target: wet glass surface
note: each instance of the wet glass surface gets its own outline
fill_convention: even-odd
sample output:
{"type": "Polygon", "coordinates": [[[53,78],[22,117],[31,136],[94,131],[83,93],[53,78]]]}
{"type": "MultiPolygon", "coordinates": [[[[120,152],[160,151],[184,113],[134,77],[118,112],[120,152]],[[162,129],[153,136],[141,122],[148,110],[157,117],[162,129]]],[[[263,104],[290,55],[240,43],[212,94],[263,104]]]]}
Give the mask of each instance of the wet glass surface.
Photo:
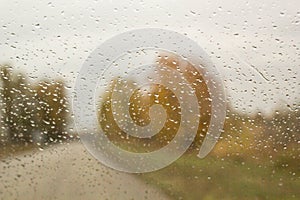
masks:
{"type": "Polygon", "coordinates": [[[40,2],[31,0],[22,2],[2,0],[0,17],[0,199],[300,199],[300,171],[300,110],[300,26],[299,1],[195,1],[101,1],[50,1],[40,2]]]}

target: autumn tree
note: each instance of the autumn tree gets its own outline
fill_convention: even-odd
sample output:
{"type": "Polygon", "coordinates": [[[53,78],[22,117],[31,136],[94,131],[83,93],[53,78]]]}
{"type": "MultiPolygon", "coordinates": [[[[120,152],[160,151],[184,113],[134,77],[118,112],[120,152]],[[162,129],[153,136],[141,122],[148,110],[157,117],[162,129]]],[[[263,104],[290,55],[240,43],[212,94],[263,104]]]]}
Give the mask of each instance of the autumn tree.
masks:
{"type": "MultiPolygon", "coordinates": [[[[117,122],[115,121],[111,106],[112,106],[112,94],[117,84],[123,84],[118,82],[121,80],[117,78],[112,81],[109,88],[105,92],[104,98],[102,100],[99,112],[99,119],[102,129],[105,133],[113,142],[122,143],[124,148],[141,151],[140,145],[141,146],[145,147],[146,151],[152,151],[168,144],[176,135],[179,129],[181,118],[181,114],[180,101],[173,92],[172,89],[160,84],[154,84],[143,86],[132,92],[129,104],[130,117],[137,125],[142,126],[148,125],[151,121],[149,114],[150,107],[156,104],[160,104],[165,109],[167,116],[164,126],[157,134],[150,138],[139,138],[131,136],[126,133],[119,128],[117,122]]],[[[207,86],[200,71],[196,67],[189,63],[183,63],[182,59],[174,55],[160,55],[157,59],[157,67],[165,67],[180,72],[190,86],[194,89],[197,100],[199,106],[200,120],[195,141],[191,147],[199,147],[207,131],[210,119],[211,109],[211,104],[210,97],[207,86]]],[[[121,78],[128,83],[135,84],[135,80],[129,80],[125,77],[121,78]]],[[[162,80],[165,76],[164,72],[159,73],[162,80]]],[[[117,114],[122,114],[122,110],[120,110],[117,114]]],[[[128,88],[124,88],[125,91],[128,88]]]]}
{"type": "MultiPolygon", "coordinates": [[[[168,53],[170,54],[163,54],[158,57],[158,65],[162,67],[164,66],[172,69],[177,71],[187,82],[194,91],[198,101],[199,111],[200,115],[199,119],[199,123],[196,136],[192,145],[191,144],[191,148],[199,148],[207,132],[210,121],[211,111],[211,98],[205,81],[203,77],[203,72],[200,67],[195,66],[186,60],[184,60],[180,57],[174,54],[168,53]]],[[[162,91],[157,94],[162,98],[171,95],[162,91]]],[[[176,99],[172,99],[174,100],[168,103],[175,105],[178,103],[173,101],[176,99]]],[[[176,121],[180,122],[180,116],[177,116],[176,121]]],[[[164,77],[164,74],[161,74],[162,78],[164,77]]]]}

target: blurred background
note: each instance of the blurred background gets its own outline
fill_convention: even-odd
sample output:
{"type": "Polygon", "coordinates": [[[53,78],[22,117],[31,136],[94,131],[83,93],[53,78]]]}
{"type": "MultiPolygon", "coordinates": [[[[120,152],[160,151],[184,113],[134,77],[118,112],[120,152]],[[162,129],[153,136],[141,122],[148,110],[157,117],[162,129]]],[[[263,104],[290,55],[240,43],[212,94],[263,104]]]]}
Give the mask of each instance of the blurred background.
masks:
{"type": "MultiPolygon", "coordinates": [[[[193,1],[121,1],[56,1],[42,2],[30,0],[22,2],[1,0],[0,25],[0,161],[0,199],[215,199],[299,199],[300,175],[300,110],[300,23],[300,4],[297,0],[285,2],[273,0],[261,1],[193,1]],[[222,135],[214,149],[206,158],[200,159],[196,156],[206,132],[210,119],[210,97],[201,74],[194,74],[195,67],[190,65],[185,68],[183,75],[194,86],[200,107],[201,118],[195,140],[188,151],[178,160],[166,168],[155,172],[131,175],[115,171],[104,166],[87,153],[80,141],[73,121],[72,104],[73,86],[83,62],[96,47],[109,38],[123,32],[140,28],[154,28],[170,29],[183,34],[195,41],[205,50],[221,74],[227,95],[227,115],[222,135]]],[[[150,106],[156,103],[164,105],[169,117],[165,128],[152,140],[132,138],[118,128],[113,118],[110,108],[110,94],[114,87],[114,80],[106,89],[106,98],[99,99],[97,112],[100,126],[113,143],[131,151],[145,152],[152,151],[165,145],[175,136],[180,118],[180,108],[171,91],[158,85],[149,89],[147,95],[138,91],[134,93],[130,103],[132,118],[137,124],[142,125],[149,123],[148,111],[150,106]],[[174,106],[168,108],[168,103],[174,106]]],[[[175,56],[160,55],[156,60],[157,65],[183,69],[175,56]]]]}

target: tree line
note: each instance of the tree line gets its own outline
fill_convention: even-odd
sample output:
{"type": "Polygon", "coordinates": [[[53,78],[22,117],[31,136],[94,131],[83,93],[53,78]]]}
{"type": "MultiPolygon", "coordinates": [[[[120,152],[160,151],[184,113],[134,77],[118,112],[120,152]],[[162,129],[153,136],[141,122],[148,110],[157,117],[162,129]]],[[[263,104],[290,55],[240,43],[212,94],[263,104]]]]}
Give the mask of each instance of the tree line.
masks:
{"type": "MultiPolygon", "coordinates": [[[[274,113],[269,116],[266,116],[259,112],[252,114],[243,113],[237,110],[228,102],[227,109],[227,115],[224,126],[224,130],[218,143],[222,148],[214,152],[219,155],[228,155],[247,158],[257,154],[262,157],[279,155],[283,152],[292,155],[299,155],[300,127],[300,111],[299,107],[292,109],[288,107],[284,108],[283,106],[274,109],[274,113]]],[[[121,147],[131,151],[140,152],[150,152],[158,149],[164,146],[173,139],[177,132],[181,120],[179,103],[171,90],[160,85],[153,85],[144,92],[144,88],[134,91],[130,99],[129,106],[130,116],[135,123],[142,126],[150,123],[149,108],[156,103],[162,105],[165,109],[168,117],[165,124],[164,128],[152,138],[137,138],[129,135],[119,128],[114,118],[112,108],[112,93],[117,84],[123,84],[117,78],[110,82],[110,87],[103,93],[102,100],[99,104],[98,117],[100,125],[102,129],[112,142],[121,147]]],[[[184,77],[195,91],[198,100],[200,117],[200,122],[197,130],[197,134],[189,150],[197,152],[201,146],[204,138],[207,132],[211,116],[211,105],[209,92],[204,80],[201,75],[192,64],[187,64],[181,65],[179,57],[171,55],[161,56],[157,59],[158,66],[163,66],[180,71],[184,77]]],[[[126,79],[127,85],[135,85],[135,81],[126,79]]],[[[120,107],[118,113],[123,113],[120,107]]],[[[117,100],[123,97],[118,95],[117,100]]],[[[166,74],[161,74],[162,79],[166,74]]]]}
{"type": "Polygon", "coordinates": [[[0,124],[1,129],[0,132],[0,144],[15,143],[21,144],[32,143],[36,143],[41,145],[49,143],[60,142],[68,137],[67,129],[69,113],[65,85],[62,80],[42,80],[38,82],[33,82],[24,74],[13,69],[9,66],[0,66],[0,117],[1,115],[0,124]]]}

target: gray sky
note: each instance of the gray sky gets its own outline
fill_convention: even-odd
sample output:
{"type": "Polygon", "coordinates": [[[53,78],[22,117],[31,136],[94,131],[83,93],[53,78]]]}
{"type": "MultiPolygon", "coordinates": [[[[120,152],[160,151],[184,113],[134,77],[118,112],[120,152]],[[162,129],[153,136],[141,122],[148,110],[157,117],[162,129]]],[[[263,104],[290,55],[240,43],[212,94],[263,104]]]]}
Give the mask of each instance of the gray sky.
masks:
{"type": "Polygon", "coordinates": [[[130,30],[149,27],[164,28],[184,33],[199,44],[209,55],[211,59],[223,76],[228,96],[234,106],[239,109],[245,109],[250,112],[259,109],[265,112],[269,112],[276,106],[284,106],[288,104],[294,108],[300,103],[300,0],[277,1],[273,0],[259,1],[238,1],[234,0],[220,1],[178,0],[127,1],[73,1],[69,0],[39,1],[28,0],[20,1],[7,1],[1,0],[0,25],[0,63],[8,63],[28,73],[35,81],[37,77],[48,76],[52,77],[58,75],[67,77],[69,86],[73,86],[76,77],[84,61],[91,52],[104,41],[114,35],[130,30]]]}

